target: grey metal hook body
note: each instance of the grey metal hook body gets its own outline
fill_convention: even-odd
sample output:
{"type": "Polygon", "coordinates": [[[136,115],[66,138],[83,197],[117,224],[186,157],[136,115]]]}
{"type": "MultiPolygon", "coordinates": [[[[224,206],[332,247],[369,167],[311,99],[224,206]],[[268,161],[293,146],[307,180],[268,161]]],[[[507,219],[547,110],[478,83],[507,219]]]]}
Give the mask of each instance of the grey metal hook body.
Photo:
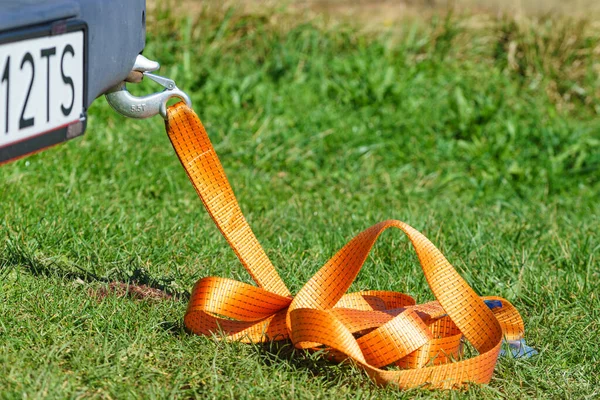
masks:
{"type": "Polygon", "coordinates": [[[173,80],[160,76],[148,72],[158,69],[159,64],[149,60],[143,56],[139,55],[134,66],[133,71],[142,72],[144,76],[158,83],[165,88],[163,91],[145,96],[139,97],[132,95],[127,89],[126,82],[122,82],[109,90],[105,95],[107,100],[111,107],[121,114],[130,118],[141,119],[152,117],[159,114],[166,119],[167,115],[167,104],[170,99],[174,98],[178,98],[182,100],[189,106],[191,106],[191,100],[187,94],[179,89],[173,80]]]}
{"type": "Polygon", "coordinates": [[[167,102],[173,98],[178,98],[182,100],[189,106],[191,106],[191,101],[188,95],[175,86],[173,89],[165,89],[164,91],[141,97],[134,96],[127,90],[126,83],[123,82],[109,90],[106,95],[107,102],[119,113],[130,118],[141,119],[152,117],[159,114],[166,119],[166,112],[167,102]]]}

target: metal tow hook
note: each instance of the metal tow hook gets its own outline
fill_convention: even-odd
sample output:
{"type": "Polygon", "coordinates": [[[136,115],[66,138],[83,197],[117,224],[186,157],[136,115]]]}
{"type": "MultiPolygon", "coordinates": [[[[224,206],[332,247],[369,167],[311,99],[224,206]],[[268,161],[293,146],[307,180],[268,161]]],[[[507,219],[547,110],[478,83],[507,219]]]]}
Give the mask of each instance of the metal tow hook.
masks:
{"type": "Polygon", "coordinates": [[[170,99],[175,98],[179,98],[191,107],[192,102],[188,95],[177,87],[174,81],[170,79],[150,73],[160,68],[159,63],[152,61],[139,54],[135,62],[132,72],[142,73],[144,77],[148,78],[166,88],[161,92],[156,93],[141,97],[133,96],[127,89],[125,80],[107,91],[105,95],[108,102],[115,111],[127,117],[138,119],[142,119],[152,117],[159,114],[165,119],[167,118],[167,104],[170,99]]]}

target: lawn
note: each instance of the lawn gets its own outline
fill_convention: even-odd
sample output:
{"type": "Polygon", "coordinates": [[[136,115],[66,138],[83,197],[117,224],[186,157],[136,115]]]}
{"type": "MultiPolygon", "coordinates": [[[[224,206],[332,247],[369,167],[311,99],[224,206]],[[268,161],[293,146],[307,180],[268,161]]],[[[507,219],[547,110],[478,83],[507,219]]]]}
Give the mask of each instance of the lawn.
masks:
{"type": "MultiPolygon", "coordinates": [[[[182,322],[190,289],[198,278],[214,275],[252,282],[205,212],[172,149],[159,117],[138,122],[118,116],[101,98],[92,105],[86,136],[0,168],[0,398],[192,398],[415,398],[591,398],[600,396],[600,267],[600,118],[600,32],[592,23],[549,15],[535,19],[444,14],[404,19],[376,31],[282,9],[246,11],[213,7],[178,16],[161,6],[149,17],[147,55],[164,63],[161,72],[189,92],[213,142],[249,222],[290,290],[295,293],[347,240],[370,225],[391,218],[403,220],[427,235],[480,295],[500,295],[513,303],[524,317],[527,342],[540,352],[531,359],[500,358],[492,383],[460,392],[401,391],[378,387],[355,365],[330,363],[320,354],[294,350],[290,344],[248,345],[186,334],[182,322]],[[160,288],[162,296],[123,296],[125,289],[111,291],[110,281],[160,288]]],[[[352,288],[394,290],[412,294],[419,303],[433,299],[413,252],[404,236],[394,231],[381,239],[352,288]]],[[[151,83],[144,83],[137,92],[157,90],[151,83]]]]}

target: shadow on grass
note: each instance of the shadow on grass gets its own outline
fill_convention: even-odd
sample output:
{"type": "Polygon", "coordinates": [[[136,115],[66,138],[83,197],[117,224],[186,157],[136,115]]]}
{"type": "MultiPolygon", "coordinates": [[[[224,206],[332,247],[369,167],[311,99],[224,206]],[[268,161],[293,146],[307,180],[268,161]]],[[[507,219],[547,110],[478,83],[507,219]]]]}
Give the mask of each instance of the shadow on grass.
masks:
{"type": "Polygon", "coordinates": [[[158,326],[160,329],[174,337],[179,338],[192,334],[184,327],[183,321],[163,321],[158,324],[158,326]]]}
{"type": "Polygon", "coordinates": [[[64,280],[81,281],[88,283],[98,282],[107,284],[106,288],[100,291],[99,297],[113,293],[119,296],[126,296],[136,299],[144,299],[148,297],[156,298],[160,297],[188,301],[191,294],[187,291],[175,289],[169,285],[173,280],[166,277],[152,277],[144,268],[131,266],[127,271],[119,271],[113,276],[100,276],[74,264],[67,265],[54,261],[44,261],[35,256],[32,251],[24,248],[16,241],[8,239],[3,253],[0,257],[0,277],[7,275],[12,268],[21,268],[32,275],[42,277],[57,277],[64,280]]]}
{"type": "Polygon", "coordinates": [[[355,379],[362,375],[366,376],[364,372],[354,365],[352,361],[337,362],[324,351],[303,350],[295,348],[290,340],[282,340],[250,345],[255,352],[257,357],[268,367],[282,368],[289,369],[293,371],[303,371],[307,372],[314,378],[318,378],[322,379],[326,386],[334,386],[342,384],[349,388],[365,388],[365,385],[370,386],[370,379],[355,379]]]}
{"type": "MultiPolygon", "coordinates": [[[[256,359],[268,367],[293,371],[305,371],[313,378],[318,377],[328,385],[334,386],[342,383],[347,386],[362,387],[366,382],[355,377],[365,374],[350,361],[341,363],[333,360],[327,352],[297,349],[290,340],[280,340],[261,343],[248,344],[229,342],[228,346],[247,346],[251,357],[256,359]]],[[[158,324],[158,328],[178,339],[196,335],[185,327],[183,320],[176,321],[163,321],[158,324]]],[[[224,344],[228,342],[223,333],[204,336],[208,340],[224,344]]]]}

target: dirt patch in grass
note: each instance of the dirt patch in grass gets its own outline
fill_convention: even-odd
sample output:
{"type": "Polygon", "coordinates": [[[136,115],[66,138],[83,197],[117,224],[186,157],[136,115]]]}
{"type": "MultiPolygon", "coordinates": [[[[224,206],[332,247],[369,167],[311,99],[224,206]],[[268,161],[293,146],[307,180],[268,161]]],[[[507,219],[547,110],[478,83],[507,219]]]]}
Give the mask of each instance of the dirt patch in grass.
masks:
{"type": "Polygon", "coordinates": [[[99,288],[89,289],[88,294],[92,297],[102,300],[110,295],[122,298],[128,297],[137,300],[152,300],[157,301],[162,300],[171,299],[173,296],[161,290],[144,285],[129,284],[121,282],[112,282],[106,286],[103,286],[99,288]]]}

